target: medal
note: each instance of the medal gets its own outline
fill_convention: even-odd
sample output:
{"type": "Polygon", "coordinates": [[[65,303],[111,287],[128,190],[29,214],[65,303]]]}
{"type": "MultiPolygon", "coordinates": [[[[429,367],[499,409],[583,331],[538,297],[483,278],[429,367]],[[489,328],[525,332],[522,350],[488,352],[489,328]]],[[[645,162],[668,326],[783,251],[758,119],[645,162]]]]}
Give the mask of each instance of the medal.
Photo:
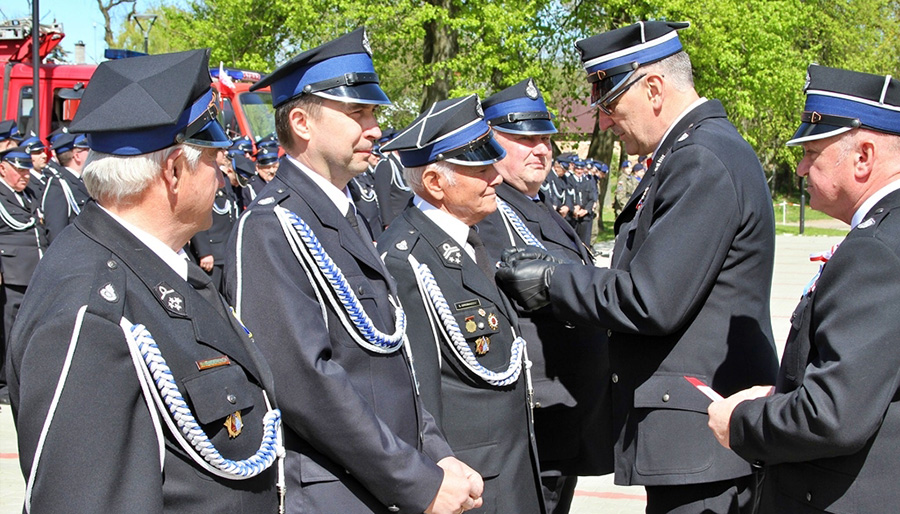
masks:
{"type": "Polygon", "coordinates": [[[499,325],[498,319],[494,313],[491,313],[488,317],[488,324],[492,331],[493,330],[497,330],[499,325]]]}
{"type": "Polygon", "coordinates": [[[243,424],[240,411],[238,410],[232,414],[227,417],[224,424],[228,432],[229,438],[234,438],[241,434],[243,426],[243,424]]]}
{"type": "Polygon", "coordinates": [[[490,338],[486,336],[483,336],[476,339],[476,355],[482,356],[489,352],[490,348],[490,338]]]}
{"type": "Polygon", "coordinates": [[[470,316],[466,318],[466,320],[465,327],[468,333],[473,333],[476,331],[477,327],[475,322],[474,321],[474,316],[470,316]]]}

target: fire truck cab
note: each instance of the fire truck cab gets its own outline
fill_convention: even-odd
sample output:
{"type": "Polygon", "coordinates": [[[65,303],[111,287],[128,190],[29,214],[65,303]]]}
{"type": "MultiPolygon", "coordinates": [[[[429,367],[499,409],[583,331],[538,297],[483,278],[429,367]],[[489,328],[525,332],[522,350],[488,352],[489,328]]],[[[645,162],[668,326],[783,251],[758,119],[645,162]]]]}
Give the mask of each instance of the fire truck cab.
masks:
{"type": "Polygon", "coordinates": [[[260,73],[243,70],[232,69],[221,67],[210,69],[213,77],[213,86],[219,93],[221,101],[219,120],[229,137],[248,136],[254,143],[275,132],[274,110],[270,91],[268,87],[254,92],[249,91],[250,86],[261,78],[260,73]]]}

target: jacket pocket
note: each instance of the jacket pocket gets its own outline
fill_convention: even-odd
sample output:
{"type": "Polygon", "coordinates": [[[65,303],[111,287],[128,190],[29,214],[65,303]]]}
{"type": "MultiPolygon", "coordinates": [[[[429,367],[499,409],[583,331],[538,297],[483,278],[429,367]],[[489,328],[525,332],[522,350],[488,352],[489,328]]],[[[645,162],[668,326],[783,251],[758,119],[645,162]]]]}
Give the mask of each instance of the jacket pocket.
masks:
{"type": "MultiPolygon", "coordinates": [[[[701,473],[712,465],[715,452],[708,444],[714,441],[707,425],[707,410],[710,400],[686,380],[683,373],[667,373],[662,372],[654,375],[635,390],[634,403],[637,426],[635,468],[637,472],[644,475],[701,473]]],[[[708,384],[708,377],[701,375],[692,375],[708,384]]]]}
{"type": "Polygon", "coordinates": [[[254,404],[253,397],[257,388],[249,382],[243,369],[235,364],[199,373],[183,381],[185,395],[192,404],[192,410],[197,420],[203,424],[208,424],[226,417],[236,412],[251,408],[254,404]]]}

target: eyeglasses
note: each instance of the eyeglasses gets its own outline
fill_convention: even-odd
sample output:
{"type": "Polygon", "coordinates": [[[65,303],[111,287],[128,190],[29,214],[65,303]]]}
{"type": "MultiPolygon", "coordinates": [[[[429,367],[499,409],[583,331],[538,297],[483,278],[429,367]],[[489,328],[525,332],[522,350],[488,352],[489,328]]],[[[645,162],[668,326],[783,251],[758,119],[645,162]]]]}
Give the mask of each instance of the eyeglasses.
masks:
{"type": "Polygon", "coordinates": [[[647,74],[641,74],[638,78],[628,83],[607,97],[606,98],[602,98],[596,102],[597,107],[606,115],[613,115],[613,106],[621,97],[626,92],[635,84],[641,81],[647,74]]]}

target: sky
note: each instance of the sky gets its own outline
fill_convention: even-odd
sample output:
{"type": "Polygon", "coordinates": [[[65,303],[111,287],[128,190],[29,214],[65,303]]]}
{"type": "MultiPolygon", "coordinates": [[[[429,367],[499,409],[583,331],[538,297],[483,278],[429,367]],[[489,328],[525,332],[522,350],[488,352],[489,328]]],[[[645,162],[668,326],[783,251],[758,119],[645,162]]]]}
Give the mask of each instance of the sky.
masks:
{"type": "MultiPolygon", "coordinates": [[[[63,25],[63,31],[66,35],[61,44],[64,50],[70,53],[70,59],[74,57],[75,44],[80,40],[85,43],[86,59],[87,63],[96,63],[103,60],[103,53],[106,47],[104,40],[104,21],[96,0],[39,0],[39,11],[42,24],[51,23],[54,19],[63,25]]],[[[11,19],[31,16],[31,10],[26,0],[1,0],[0,5],[0,16],[11,19]]],[[[121,5],[112,10],[112,29],[116,30],[130,9],[130,5],[121,5]]],[[[160,4],[159,0],[137,0],[136,8],[138,13],[151,6],[160,4]]],[[[152,29],[148,37],[153,38],[154,34],[152,29]]]]}

